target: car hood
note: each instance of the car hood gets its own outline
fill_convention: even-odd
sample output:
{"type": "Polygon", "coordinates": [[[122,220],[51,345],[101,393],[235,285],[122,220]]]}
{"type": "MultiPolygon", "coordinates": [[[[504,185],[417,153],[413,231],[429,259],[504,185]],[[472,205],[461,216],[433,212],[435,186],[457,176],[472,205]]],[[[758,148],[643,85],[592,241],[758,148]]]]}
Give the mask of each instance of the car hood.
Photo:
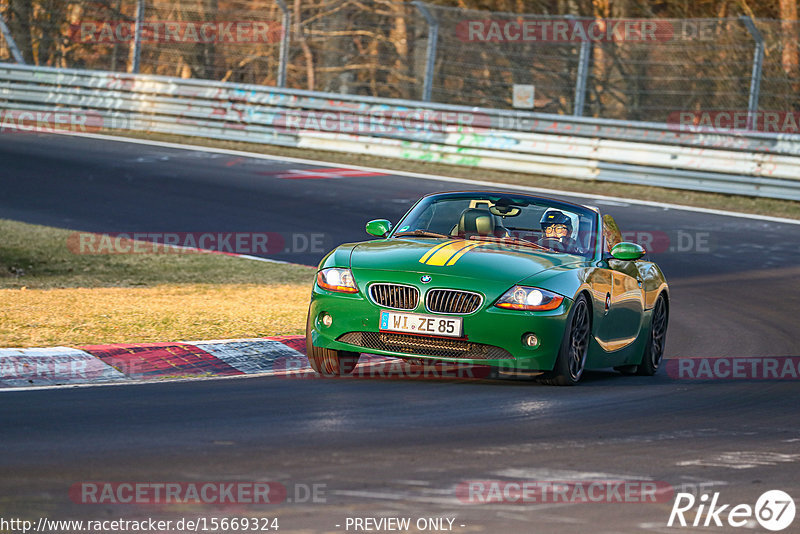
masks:
{"type": "Polygon", "coordinates": [[[582,257],[568,254],[545,253],[526,247],[512,247],[495,243],[458,239],[446,240],[431,238],[400,238],[360,243],[354,248],[351,257],[351,268],[355,270],[379,270],[442,274],[455,277],[503,281],[514,283],[548,269],[586,261],[582,257]]]}

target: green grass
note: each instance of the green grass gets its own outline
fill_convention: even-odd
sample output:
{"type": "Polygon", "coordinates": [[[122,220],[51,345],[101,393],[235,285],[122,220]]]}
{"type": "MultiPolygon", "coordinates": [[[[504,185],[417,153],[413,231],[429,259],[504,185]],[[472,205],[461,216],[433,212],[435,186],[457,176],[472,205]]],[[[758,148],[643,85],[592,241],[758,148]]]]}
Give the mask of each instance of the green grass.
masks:
{"type": "Polygon", "coordinates": [[[28,224],[0,219],[0,288],[9,288],[128,287],[147,287],[166,284],[311,284],[314,272],[312,267],[254,261],[218,254],[176,254],[82,255],[71,252],[66,241],[73,231],[28,224]]]}

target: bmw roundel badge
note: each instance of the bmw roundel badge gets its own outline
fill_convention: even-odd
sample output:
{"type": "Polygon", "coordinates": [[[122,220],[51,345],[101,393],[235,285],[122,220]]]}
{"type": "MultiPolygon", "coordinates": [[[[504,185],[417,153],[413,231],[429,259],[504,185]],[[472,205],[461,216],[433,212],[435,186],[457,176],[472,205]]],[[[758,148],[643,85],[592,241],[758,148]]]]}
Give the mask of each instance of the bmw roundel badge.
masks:
{"type": "Polygon", "coordinates": [[[432,277],[428,275],[423,275],[420,279],[421,282],[425,284],[429,283],[432,281],[432,277]]]}

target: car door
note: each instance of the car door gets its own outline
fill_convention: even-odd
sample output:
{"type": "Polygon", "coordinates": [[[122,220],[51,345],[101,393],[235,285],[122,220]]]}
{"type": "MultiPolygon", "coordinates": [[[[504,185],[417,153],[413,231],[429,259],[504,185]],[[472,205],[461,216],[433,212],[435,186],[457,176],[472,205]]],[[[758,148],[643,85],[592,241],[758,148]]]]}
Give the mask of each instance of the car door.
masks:
{"type": "Polygon", "coordinates": [[[600,264],[599,278],[605,281],[606,292],[602,319],[595,331],[596,338],[601,347],[608,352],[620,350],[632,344],[636,339],[642,323],[644,307],[644,281],[640,265],[643,260],[627,261],[614,259],[610,254],[610,249],[621,240],[621,236],[611,215],[605,215],[603,219],[604,229],[604,256],[600,264]],[[612,228],[606,229],[606,224],[612,228]]]}

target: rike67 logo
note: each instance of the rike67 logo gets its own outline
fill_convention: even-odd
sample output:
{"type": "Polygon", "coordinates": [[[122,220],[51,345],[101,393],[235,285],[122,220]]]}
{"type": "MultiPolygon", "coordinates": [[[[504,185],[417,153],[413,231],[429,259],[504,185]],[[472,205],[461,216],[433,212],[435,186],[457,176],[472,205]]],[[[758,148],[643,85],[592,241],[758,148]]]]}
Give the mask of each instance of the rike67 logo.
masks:
{"type": "Polygon", "coordinates": [[[720,492],[715,492],[710,498],[708,494],[702,494],[699,499],[690,493],[678,493],[674,502],[667,526],[688,527],[720,527],[727,526],[736,528],[743,527],[754,528],[756,520],[761,527],[771,531],[782,531],[793,523],[796,510],[794,501],[790,495],[780,490],[771,490],[762,494],[756,502],[754,507],[749,504],[739,504],[734,506],[720,503],[720,492]],[[692,511],[695,515],[692,520],[692,511]]]}

